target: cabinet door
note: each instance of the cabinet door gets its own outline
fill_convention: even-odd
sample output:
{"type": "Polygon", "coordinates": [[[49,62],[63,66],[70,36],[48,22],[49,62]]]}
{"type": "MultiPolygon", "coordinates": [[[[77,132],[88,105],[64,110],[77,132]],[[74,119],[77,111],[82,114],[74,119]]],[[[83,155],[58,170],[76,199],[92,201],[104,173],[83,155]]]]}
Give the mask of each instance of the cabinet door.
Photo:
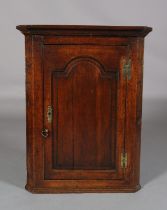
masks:
{"type": "Polygon", "coordinates": [[[127,46],[118,45],[78,44],[64,44],[49,44],[43,46],[43,88],[44,92],[43,97],[43,127],[48,130],[48,135],[44,142],[44,179],[54,180],[71,179],[77,180],[82,179],[122,179],[124,171],[121,165],[121,156],[124,152],[125,104],[126,86],[126,82],[123,78],[123,61],[126,57],[128,49],[127,46]]]}

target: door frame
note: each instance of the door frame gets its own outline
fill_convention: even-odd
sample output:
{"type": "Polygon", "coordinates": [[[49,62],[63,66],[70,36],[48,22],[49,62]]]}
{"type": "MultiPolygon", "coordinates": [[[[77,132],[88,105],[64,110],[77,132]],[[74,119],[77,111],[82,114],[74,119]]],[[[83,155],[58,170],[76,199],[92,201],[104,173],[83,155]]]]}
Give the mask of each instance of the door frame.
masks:
{"type": "MultiPolygon", "coordinates": [[[[93,179],[101,180],[105,179],[112,180],[117,180],[122,179],[124,175],[124,171],[121,165],[121,153],[124,153],[125,129],[125,122],[126,102],[125,104],[126,96],[126,81],[124,78],[122,71],[125,60],[126,62],[126,57],[122,56],[120,59],[120,65],[118,68],[118,72],[105,72],[102,74],[106,77],[111,74],[115,74],[116,83],[117,83],[116,105],[117,109],[116,114],[116,149],[117,147],[116,156],[116,170],[111,169],[105,170],[94,170],[96,169],[90,170],[84,169],[80,170],[74,169],[76,170],[64,169],[55,169],[53,168],[52,145],[53,147],[52,132],[53,128],[52,123],[48,122],[47,117],[47,107],[52,105],[53,101],[52,100],[52,86],[53,78],[56,74],[58,79],[62,77],[66,77],[69,73],[64,69],[60,73],[60,69],[57,73],[56,69],[43,69],[44,78],[43,91],[44,91],[43,96],[43,103],[44,103],[43,107],[44,125],[43,127],[48,129],[50,134],[47,138],[45,142],[44,151],[44,178],[51,180],[83,180],[81,179],[90,180],[95,180],[93,179]]],[[[128,46],[120,45],[108,44],[107,47],[111,47],[117,48],[121,51],[122,46],[125,51],[125,55],[127,56],[129,50],[128,46]]],[[[60,47],[72,46],[66,43],[65,45],[61,44],[60,47]]],[[[77,58],[83,60],[90,60],[87,57],[83,58],[77,58]]],[[[83,45],[88,47],[88,46],[92,47],[91,44],[87,44],[83,45]]],[[[94,46],[100,47],[98,43],[94,46]]],[[[103,50],[103,45],[100,46],[103,50]]],[[[56,47],[58,45],[51,45],[56,47]]],[[[72,62],[75,61],[73,58],[72,62]]],[[[68,62],[69,65],[72,64],[68,62]]]]}

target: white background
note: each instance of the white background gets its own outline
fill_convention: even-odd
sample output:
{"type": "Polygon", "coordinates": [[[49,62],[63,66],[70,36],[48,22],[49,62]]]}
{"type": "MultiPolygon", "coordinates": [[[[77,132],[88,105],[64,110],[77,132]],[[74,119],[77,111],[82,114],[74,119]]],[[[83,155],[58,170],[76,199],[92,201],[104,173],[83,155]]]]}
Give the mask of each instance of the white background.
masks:
{"type": "Polygon", "coordinates": [[[167,201],[166,197],[167,193],[167,124],[167,51],[167,0],[103,0],[60,0],[0,0],[0,210],[6,210],[10,209],[25,210],[45,209],[49,210],[56,209],[74,209],[84,209],[99,210],[107,209],[130,210],[167,209],[167,201]],[[142,142],[141,165],[141,179],[142,189],[138,192],[134,194],[73,194],[51,195],[34,195],[24,190],[26,174],[25,167],[25,88],[24,83],[25,79],[24,60],[24,36],[14,28],[21,24],[69,24],[120,25],[143,25],[153,27],[153,32],[148,35],[145,40],[144,85],[143,122],[142,142]]]}

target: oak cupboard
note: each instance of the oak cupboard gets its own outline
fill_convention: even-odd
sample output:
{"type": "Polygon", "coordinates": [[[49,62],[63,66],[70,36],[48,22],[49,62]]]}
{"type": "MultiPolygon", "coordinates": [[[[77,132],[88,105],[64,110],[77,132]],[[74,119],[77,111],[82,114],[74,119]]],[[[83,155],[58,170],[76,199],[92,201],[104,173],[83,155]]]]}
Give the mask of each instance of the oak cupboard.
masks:
{"type": "Polygon", "coordinates": [[[16,27],[25,35],[26,82],[26,122],[27,144],[27,180],[26,189],[34,193],[53,193],[76,192],[134,192],[140,189],[139,179],[140,163],[141,122],[142,104],[143,59],[144,43],[144,37],[152,30],[150,27],[136,26],[89,26],[45,25],[21,25],[16,27]]]}

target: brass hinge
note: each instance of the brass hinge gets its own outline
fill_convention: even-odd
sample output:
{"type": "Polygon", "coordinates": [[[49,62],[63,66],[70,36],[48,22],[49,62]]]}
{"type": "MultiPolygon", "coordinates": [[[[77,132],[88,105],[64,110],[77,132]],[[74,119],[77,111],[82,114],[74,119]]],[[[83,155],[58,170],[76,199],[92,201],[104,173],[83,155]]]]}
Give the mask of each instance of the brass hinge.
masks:
{"type": "Polygon", "coordinates": [[[123,73],[124,79],[126,79],[130,80],[131,78],[131,59],[129,59],[124,63],[123,68],[123,73]]]}
{"type": "Polygon", "coordinates": [[[126,168],[127,166],[127,159],[128,161],[127,157],[127,153],[121,153],[121,168],[126,168]]]}
{"type": "Polygon", "coordinates": [[[52,106],[48,106],[47,113],[47,117],[48,123],[51,123],[52,121],[53,114],[53,110],[52,106]]]}

